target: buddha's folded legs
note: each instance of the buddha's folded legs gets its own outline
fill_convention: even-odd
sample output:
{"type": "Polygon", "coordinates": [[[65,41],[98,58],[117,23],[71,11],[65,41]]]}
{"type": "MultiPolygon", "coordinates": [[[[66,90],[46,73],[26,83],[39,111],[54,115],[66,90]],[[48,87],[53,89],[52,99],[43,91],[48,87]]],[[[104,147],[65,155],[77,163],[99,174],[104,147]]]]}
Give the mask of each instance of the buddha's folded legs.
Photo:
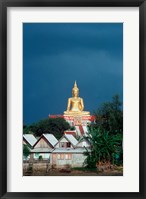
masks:
{"type": "Polygon", "coordinates": [[[79,111],[81,112],[75,111],[64,111],[64,115],[90,115],[90,112],[84,111],[79,111]]]}

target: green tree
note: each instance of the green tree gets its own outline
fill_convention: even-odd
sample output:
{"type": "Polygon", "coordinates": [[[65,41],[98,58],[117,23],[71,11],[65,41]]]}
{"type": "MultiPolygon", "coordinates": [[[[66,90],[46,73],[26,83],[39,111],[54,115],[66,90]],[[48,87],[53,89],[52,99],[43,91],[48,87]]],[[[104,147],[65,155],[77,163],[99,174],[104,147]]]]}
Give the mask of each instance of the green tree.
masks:
{"type": "Polygon", "coordinates": [[[89,125],[89,139],[91,143],[92,147],[91,149],[91,153],[86,152],[87,158],[85,164],[89,167],[94,167],[98,164],[103,163],[103,164],[107,162],[111,164],[122,164],[123,158],[122,142],[123,136],[123,112],[121,107],[123,103],[121,103],[118,95],[115,95],[112,99],[112,101],[110,102],[103,103],[97,111],[94,111],[94,115],[96,116],[96,120],[95,124],[89,125]]]}
{"type": "Polygon", "coordinates": [[[120,95],[115,95],[112,100],[112,102],[107,102],[102,104],[100,108],[96,111],[94,111],[94,115],[96,116],[96,124],[94,124],[94,127],[99,127],[113,134],[121,133],[122,135],[123,131],[123,112],[121,108],[122,104],[120,101],[119,96],[120,95]]]}
{"type": "Polygon", "coordinates": [[[101,163],[104,164],[108,163],[113,164],[117,164],[116,160],[115,162],[116,157],[120,155],[122,152],[122,134],[118,134],[114,135],[107,131],[99,128],[90,128],[88,138],[90,142],[92,147],[90,152],[88,152],[88,151],[84,154],[88,156],[87,157],[84,163],[87,167],[93,168],[97,166],[96,165],[101,163]]]}
{"type": "Polygon", "coordinates": [[[71,130],[75,130],[75,126],[71,126],[70,129],[71,130]]]}
{"type": "Polygon", "coordinates": [[[28,146],[24,144],[23,145],[23,155],[26,159],[29,155],[30,153],[30,150],[28,146]]]}
{"type": "Polygon", "coordinates": [[[36,136],[40,136],[45,133],[49,133],[53,134],[57,139],[61,138],[64,133],[64,131],[70,129],[70,126],[68,122],[63,118],[57,117],[59,118],[51,118],[42,120],[36,123],[32,124],[26,128],[24,129],[24,133],[34,132],[32,133],[36,136]]]}

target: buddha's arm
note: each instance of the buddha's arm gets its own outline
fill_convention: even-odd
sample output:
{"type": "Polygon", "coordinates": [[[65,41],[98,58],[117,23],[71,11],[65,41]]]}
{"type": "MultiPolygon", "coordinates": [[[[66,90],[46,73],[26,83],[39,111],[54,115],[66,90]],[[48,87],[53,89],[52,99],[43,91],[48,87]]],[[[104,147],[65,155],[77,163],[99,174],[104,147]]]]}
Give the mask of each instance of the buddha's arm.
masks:
{"type": "Polygon", "coordinates": [[[70,97],[68,100],[67,111],[70,111],[71,102],[70,97]]]}
{"type": "Polygon", "coordinates": [[[84,103],[82,97],[81,99],[81,111],[83,111],[84,107],[84,103]]]}

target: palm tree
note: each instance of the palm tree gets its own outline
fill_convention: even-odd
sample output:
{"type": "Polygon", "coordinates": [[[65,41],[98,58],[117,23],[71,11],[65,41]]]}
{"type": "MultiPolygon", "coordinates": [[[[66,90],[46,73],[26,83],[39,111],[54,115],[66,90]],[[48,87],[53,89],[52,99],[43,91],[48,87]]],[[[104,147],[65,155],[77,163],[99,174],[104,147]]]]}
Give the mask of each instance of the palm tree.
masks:
{"type": "Polygon", "coordinates": [[[104,165],[106,164],[110,165],[115,163],[115,156],[122,151],[122,135],[120,134],[114,135],[104,130],[103,132],[100,128],[91,128],[89,131],[88,138],[91,144],[92,148],[90,153],[88,152],[84,155],[87,155],[86,162],[85,160],[85,165],[88,167],[95,167],[100,165],[104,165]]]}

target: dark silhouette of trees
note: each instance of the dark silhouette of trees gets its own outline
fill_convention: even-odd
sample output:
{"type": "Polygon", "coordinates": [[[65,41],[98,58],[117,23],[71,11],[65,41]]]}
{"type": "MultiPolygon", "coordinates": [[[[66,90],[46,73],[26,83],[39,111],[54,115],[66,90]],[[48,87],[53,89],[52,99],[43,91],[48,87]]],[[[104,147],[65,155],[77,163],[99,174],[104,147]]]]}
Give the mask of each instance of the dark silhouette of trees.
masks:
{"type": "Polygon", "coordinates": [[[70,129],[70,126],[68,122],[63,118],[57,117],[59,118],[51,118],[42,120],[36,123],[30,125],[24,128],[24,133],[31,133],[35,135],[36,136],[41,136],[42,134],[49,133],[54,135],[57,139],[61,138],[64,133],[64,131],[70,129]]]}
{"type": "Polygon", "coordinates": [[[118,95],[115,95],[112,100],[112,102],[107,102],[102,104],[100,108],[96,111],[94,111],[94,115],[96,116],[96,124],[93,126],[98,127],[100,126],[100,128],[109,132],[112,134],[123,133],[123,112],[121,107],[122,105],[122,103],[121,103],[118,95]]]}

